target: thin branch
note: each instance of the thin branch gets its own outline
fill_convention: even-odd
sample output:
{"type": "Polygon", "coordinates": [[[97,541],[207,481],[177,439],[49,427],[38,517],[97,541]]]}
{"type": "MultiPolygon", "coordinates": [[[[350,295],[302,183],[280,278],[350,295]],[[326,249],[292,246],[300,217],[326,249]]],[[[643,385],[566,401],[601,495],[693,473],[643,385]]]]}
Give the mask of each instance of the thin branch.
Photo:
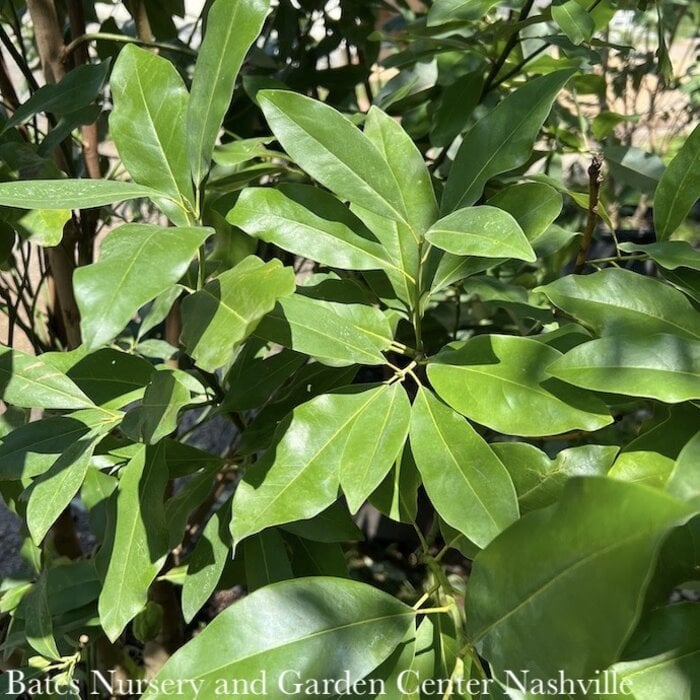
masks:
{"type": "Polygon", "coordinates": [[[62,60],[65,64],[69,59],[72,53],[78,49],[84,43],[98,40],[111,41],[116,43],[133,44],[150,48],[154,48],[166,50],[193,56],[197,55],[195,51],[187,47],[177,45],[164,42],[144,40],[139,38],[107,33],[98,32],[96,33],[87,33],[77,37],[67,44],[63,50],[62,60]]]}
{"type": "Polygon", "coordinates": [[[584,269],[591,245],[595,228],[598,218],[598,205],[601,180],[602,182],[601,173],[603,164],[602,157],[598,154],[594,154],[588,170],[589,178],[589,195],[588,212],[586,226],[577,257],[574,270],[574,274],[580,274],[584,269]]]}

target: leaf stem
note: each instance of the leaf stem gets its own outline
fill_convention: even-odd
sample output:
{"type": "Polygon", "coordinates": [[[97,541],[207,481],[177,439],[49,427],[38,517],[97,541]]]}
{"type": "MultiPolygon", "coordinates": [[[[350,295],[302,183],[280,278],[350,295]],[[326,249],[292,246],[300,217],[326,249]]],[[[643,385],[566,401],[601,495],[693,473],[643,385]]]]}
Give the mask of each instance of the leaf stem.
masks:
{"type": "Polygon", "coordinates": [[[166,50],[184,54],[191,56],[197,56],[196,52],[190,48],[176,45],[164,42],[153,41],[111,33],[95,32],[97,33],[87,33],[77,37],[64,47],[62,54],[62,61],[66,63],[74,51],[84,43],[98,40],[111,41],[117,43],[132,43],[141,46],[166,50]]]}

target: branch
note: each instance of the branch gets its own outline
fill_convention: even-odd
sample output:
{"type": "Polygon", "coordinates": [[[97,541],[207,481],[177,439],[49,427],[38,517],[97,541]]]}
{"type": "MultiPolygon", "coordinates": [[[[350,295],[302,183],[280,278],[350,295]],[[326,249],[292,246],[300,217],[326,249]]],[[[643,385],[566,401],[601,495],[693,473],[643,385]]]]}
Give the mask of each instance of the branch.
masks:
{"type": "Polygon", "coordinates": [[[161,49],[184,54],[190,56],[196,56],[197,52],[187,47],[164,42],[144,40],[139,38],[115,34],[98,32],[96,33],[86,33],[73,39],[70,43],[63,48],[62,55],[62,61],[66,64],[72,54],[82,45],[89,42],[98,40],[111,41],[116,43],[133,44],[150,48],[161,49]]]}
{"type": "Polygon", "coordinates": [[[594,154],[588,171],[589,177],[589,194],[588,213],[586,226],[580,248],[576,260],[574,271],[575,274],[580,274],[584,269],[591,245],[598,217],[598,206],[600,186],[602,180],[601,173],[603,164],[602,157],[598,154],[594,154]]]}

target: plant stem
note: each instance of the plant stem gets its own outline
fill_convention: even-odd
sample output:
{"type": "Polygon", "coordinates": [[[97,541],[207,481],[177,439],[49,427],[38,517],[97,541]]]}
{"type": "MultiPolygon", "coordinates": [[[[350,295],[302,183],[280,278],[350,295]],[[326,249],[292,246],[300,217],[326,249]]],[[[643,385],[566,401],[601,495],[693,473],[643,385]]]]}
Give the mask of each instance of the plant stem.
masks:
{"type": "Polygon", "coordinates": [[[97,32],[95,33],[87,33],[77,37],[70,42],[63,50],[62,61],[67,62],[73,52],[80,47],[84,43],[98,40],[111,41],[116,43],[133,44],[150,48],[161,49],[184,54],[191,56],[195,56],[196,52],[188,48],[163,42],[146,40],[139,38],[132,37],[108,33],[97,32]]]}
{"type": "Polygon", "coordinates": [[[590,249],[598,217],[598,204],[601,180],[601,174],[603,162],[602,157],[598,154],[594,154],[588,170],[589,178],[589,194],[588,213],[586,226],[580,248],[575,263],[574,273],[579,274],[583,271],[590,249]]]}

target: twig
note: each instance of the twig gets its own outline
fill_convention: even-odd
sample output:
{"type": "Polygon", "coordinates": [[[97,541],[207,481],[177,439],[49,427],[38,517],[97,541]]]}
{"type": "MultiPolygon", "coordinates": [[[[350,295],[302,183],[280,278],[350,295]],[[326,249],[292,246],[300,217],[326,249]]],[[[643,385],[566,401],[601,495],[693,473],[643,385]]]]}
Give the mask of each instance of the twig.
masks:
{"type": "Polygon", "coordinates": [[[589,194],[588,213],[586,226],[581,244],[576,260],[574,271],[575,274],[580,274],[584,269],[591,245],[598,217],[598,205],[603,161],[600,154],[594,154],[588,170],[589,178],[589,194]]]}
{"type": "Polygon", "coordinates": [[[87,33],[80,36],[71,41],[63,50],[62,61],[66,63],[74,51],[84,43],[98,40],[111,41],[117,43],[134,44],[150,48],[156,48],[185,54],[191,56],[196,56],[196,52],[190,48],[164,42],[143,40],[138,38],[108,33],[96,32],[98,33],[87,33]]]}

